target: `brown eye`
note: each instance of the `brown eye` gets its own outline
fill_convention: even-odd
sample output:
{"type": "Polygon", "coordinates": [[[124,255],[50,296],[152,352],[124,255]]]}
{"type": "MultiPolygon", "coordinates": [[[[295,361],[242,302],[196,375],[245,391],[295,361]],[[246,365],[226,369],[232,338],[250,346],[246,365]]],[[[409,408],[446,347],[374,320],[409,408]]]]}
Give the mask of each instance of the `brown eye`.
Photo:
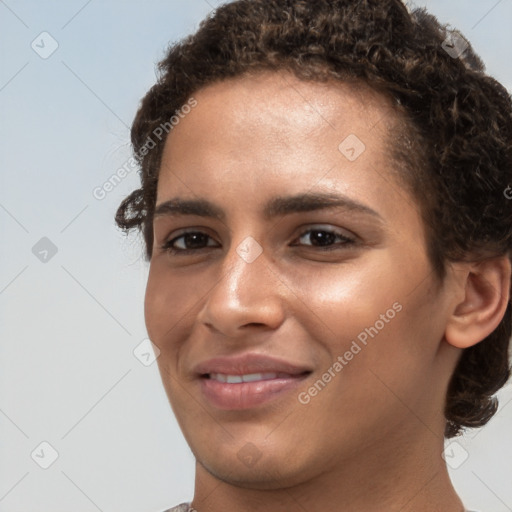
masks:
{"type": "Polygon", "coordinates": [[[312,243],[310,244],[305,243],[300,245],[308,245],[319,248],[321,250],[332,250],[342,246],[354,244],[355,240],[345,235],[334,230],[319,227],[317,228],[313,228],[303,232],[299,237],[298,240],[308,240],[312,243]],[[334,243],[338,240],[340,243],[334,243]]]}
{"type": "Polygon", "coordinates": [[[213,240],[210,236],[205,233],[198,231],[191,231],[180,234],[179,236],[165,242],[161,247],[162,250],[175,254],[184,254],[203,249],[208,247],[208,240],[213,240]],[[182,246],[178,248],[177,243],[182,246]]]}

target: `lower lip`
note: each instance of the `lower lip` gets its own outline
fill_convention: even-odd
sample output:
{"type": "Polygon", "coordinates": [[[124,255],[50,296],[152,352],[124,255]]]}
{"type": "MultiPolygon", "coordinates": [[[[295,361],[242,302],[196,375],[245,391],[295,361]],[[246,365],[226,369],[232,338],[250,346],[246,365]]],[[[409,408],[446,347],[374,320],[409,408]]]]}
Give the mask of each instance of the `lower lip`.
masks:
{"type": "Polygon", "coordinates": [[[241,410],[250,408],[267,403],[280,397],[298,387],[303,380],[309,375],[306,374],[285,378],[278,378],[253,382],[246,382],[231,384],[226,383],[205,377],[201,378],[201,383],[202,393],[211,404],[220,409],[227,410],[241,410]]]}

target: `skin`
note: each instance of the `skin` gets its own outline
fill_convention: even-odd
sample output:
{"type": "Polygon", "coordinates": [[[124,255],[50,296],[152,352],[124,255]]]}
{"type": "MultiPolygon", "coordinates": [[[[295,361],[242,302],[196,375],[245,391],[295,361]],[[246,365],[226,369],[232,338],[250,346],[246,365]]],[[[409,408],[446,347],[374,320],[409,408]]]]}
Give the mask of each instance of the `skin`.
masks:
{"type": "MultiPolygon", "coordinates": [[[[452,264],[443,283],[437,281],[427,256],[424,228],[416,201],[399,182],[385,142],[399,120],[385,98],[363,87],[303,82],[283,72],[232,79],[209,86],[193,94],[199,104],[170,133],[164,149],[157,194],[157,206],[172,198],[207,199],[226,212],[224,221],[195,215],[160,215],[154,218],[154,246],[146,292],[145,315],[148,334],[161,351],[157,362],[171,406],[197,461],[194,506],[199,512],[254,511],[427,511],[460,512],[464,509],[451,484],[442,455],[445,423],[443,408],[448,382],[463,348],[478,342],[495,329],[505,312],[511,263],[502,257],[484,264],[452,264]],[[248,352],[275,356],[313,370],[300,388],[264,405],[245,411],[218,410],[203,396],[193,366],[207,359],[248,352]],[[267,220],[261,212],[271,198],[308,192],[339,193],[376,211],[378,217],[342,207],[295,213],[267,220]],[[374,325],[397,302],[402,308],[306,405],[298,400],[298,392],[305,392],[345,354],[363,330],[374,325]],[[178,238],[186,230],[208,234],[195,253],[173,255],[161,248],[164,242],[178,238]],[[313,228],[337,232],[356,241],[348,245],[335,238],[329,245],[335,249],[325,253],[315,243],[313,228]],[[367,148],[352,162],[337,147],[350,134],[355,134],[367,148]],[[249,264],[236,250],[248,236],[255,240],[263,252],[249,264]],[[243,456],[253,455],[251,465],[243,456]]],[[[173,243],[176,248],[194,247],[193,240],[180,238],[173,243]]]]}

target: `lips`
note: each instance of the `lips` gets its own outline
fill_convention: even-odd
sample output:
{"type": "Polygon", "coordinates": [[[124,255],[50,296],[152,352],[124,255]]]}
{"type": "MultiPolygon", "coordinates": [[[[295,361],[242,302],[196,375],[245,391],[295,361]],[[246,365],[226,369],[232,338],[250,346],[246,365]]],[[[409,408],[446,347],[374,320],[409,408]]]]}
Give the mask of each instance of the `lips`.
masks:
{"type": "Polygon", "coordinates": [[[268,373],[257,373],[238,375],[232,375],[220,373],[210,373],[207,378],[208,378],[221,382],[232,384],[246,382],[252,382],[275,379],[276,378],[288,378],[290,374],[282,373],[266,372],[268,373]]]}
{"type": "Polygon", "coordinates": [[[197,365],[193,370],[201,376],[217,373],[229,375],[246,375],[258,373],[282,373],[290,375],[297,375],[311,370],[308,366],[289,362],[284,360],[264,355],[254,354],[246,354],[238,356],[213,358],[197,365]]]}
{"type": "Polygon", "coordinates": [[[255,354],[246,354],[241,356],[225,357],[211,359],[196,366],[194,370],[201,382],[201,391],[206,401],[218,409],[227,410],[238,410],[256,407],[277,399],[289,393],[295,388],[311,373],[311,369],[307,366],[267,356],[255,354]]]}

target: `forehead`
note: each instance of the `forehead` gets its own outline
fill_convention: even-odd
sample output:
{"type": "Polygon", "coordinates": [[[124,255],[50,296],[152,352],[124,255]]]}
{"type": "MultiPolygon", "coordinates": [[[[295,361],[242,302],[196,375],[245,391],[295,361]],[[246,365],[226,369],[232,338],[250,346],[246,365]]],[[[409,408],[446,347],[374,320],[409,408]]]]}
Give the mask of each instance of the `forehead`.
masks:
{"type": "MultiPolygon", "coordinates": [[[[398,121],[397,113],[391,101],[363,84],[303,81],[288,73],[265,72],[256,75],[239,77],[210,85],[194,93],[197,104],[169,134],[164,150],[157,192],[157,204],[171,195],[192,196],[227,195],[225,188],[229,183],[230,192],[263,197],[265,192],[298,193],[317,186],[325,190],[348,192],[366,196],[370,187],[382,186],[382,178],[393,166],[389,157],[390,137],[398,121]]],[[[389,176],[384,178],[389,187],[389,176]]]]}
{"type": "Polygon", "coordinates": [[[197,91],[194,95],[198,103],[198,108],[194,109],[195,115],[189,115],[186,122],[181,122],[180,130],[174,130],[168,138],[171,142],[177,132],[184,137],[192,130],[204,137],[209,131],[212,137],[219,139],[221,134],[232,131],[262,135],[261,130],[266,131],[269,142],[277,135],[280,141],[287,136],[298,143],[302,139],[321,131],[337,132],[340,137],[345,129],[362,132],[375,131],[375,135],[384,136],[387,129],[397,122],[396,108],[387,97],[361,82],[342,82],[331,80],[323,82],[301,80],[291,73],[283,71],[275,72],[264,71],[218,82],[197,91]],[[202,119],[195,124],[198,109],[202,119]],[[207,118],[208,125],[203,124],[207,118]]]}

